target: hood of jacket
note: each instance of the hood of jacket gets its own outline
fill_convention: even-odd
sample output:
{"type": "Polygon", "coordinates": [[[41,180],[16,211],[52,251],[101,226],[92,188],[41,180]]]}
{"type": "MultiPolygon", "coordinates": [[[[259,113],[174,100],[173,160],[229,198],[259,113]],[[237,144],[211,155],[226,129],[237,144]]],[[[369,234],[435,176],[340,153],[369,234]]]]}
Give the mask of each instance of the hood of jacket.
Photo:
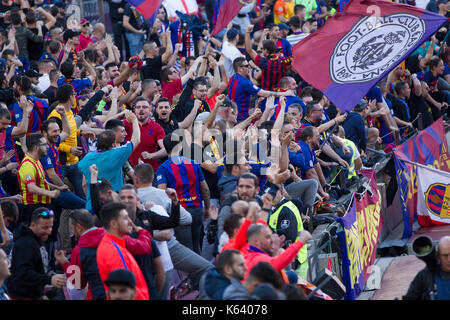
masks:
{"type": "Polygon", "coordinates": [[[213,268],[208,270],[206,275],[205,282],[205,290],[208,296],[213,300],[223,300],[223,294],[225,290],[232,282],[226,277],[218,272],[217,268],[213,268]]]}
{"type": "Polygon", "coordinates": [[[92,230],[91,230],[86,233],[79,238],[78,243],[81,247],[92,248],[97,248],[107,231],[103,228],[97,228],[92,230]]]}

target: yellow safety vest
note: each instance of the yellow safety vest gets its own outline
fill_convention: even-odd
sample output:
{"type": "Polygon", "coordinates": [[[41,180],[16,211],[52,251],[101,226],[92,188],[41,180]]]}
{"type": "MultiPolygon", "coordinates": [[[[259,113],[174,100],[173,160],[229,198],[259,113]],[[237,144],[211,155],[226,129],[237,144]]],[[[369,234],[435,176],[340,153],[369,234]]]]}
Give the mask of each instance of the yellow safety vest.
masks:
{"type": "Polygon", "coordinates": [[[356,160],[356,154],[357,150],[355,144],[350,140],[342,138],[342,140],[345,146],[352,149],[352,153],[353,151],[351,162],[349,163],[348,178],[349,179],[350,179],[357,176],[356,172],[355,167],[354,161],[356,160]]]}
{"type": "MultiPolygon", "coordinates": [[[[297,206],[291,201],[287,201],[282,205],[274,212],[270,214],[268,223],[270,228],[276,232],[277,228],[277,224],[279,215],[283,208],[286,207],[292,212],[293,212],[297,220],[297,233],[304,229],[300,212],[297,206]]],[[[297,259],[300,264],[300,266],[297,270],[298,275],[305,279],[306,279],[307,275],[308,264],[307,255],[307,247],[305,243],[297,255],[297,259]]],[[[297,235],[296,240],[300,239],[297,235]]]]}

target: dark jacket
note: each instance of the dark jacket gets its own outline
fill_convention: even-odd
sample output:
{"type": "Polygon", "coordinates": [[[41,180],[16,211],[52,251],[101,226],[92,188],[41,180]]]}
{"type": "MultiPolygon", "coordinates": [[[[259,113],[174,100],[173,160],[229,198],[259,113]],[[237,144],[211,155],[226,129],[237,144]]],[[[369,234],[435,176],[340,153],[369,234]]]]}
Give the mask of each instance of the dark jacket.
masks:
{"type": "Polygon", "coordinates": [[[225,290],[231,283],[229,279],[223,275],[215,268],[211,268],[202,276],[200,281],[199,288],[199,298],[202,300],[223,300],[223,294],[225,290]]]}
{"type": "MultiPolygon", "coordinates": [[[[29,40],[36,43],[42,43],[44,42],[44,38],[35,34],[30,30],[22,26],[16,26],[15,29],[16,29],[16,33],[15,37],[17,42],[19,51],[18,58],[21,59],[29,59],[29,57],[27,47],[28,40],[29,40]]],[[[34,57],[37,59],[40,57],[34,57]]]]}
{"type": "Polygon", "coordinates": [[[435,283],[434,279],[436,272],[435,270],[438,270],[438,268],[431,269],[427,266],[418,273],[415,277],[411,283],[409,288],[406,294],[401,298],[404,300],[432,300],[431,293],[435,292],[434,283],[435,283]]]}
{"type": "Polygon", "coordinates": [[[51,276],[46,274],[45,272],[40,249],[41,245],[41,241],[36,236],[33,231],[24,225],[23,224],[14,236],[14,244],[11,263],[11,276],[7,282],[7,288],[11,297],[19,299],[40,299],[44,294],[44,286],[51,283],[51,276]]]}
{"type": "Polygon", "coordinates": [[[234,176],[230,174],[231,175],[224,175],[219,179],[218,184],[218,188],[222,202],[224,201],[226,196],[231,194],[236,189],[237,183],[239,177],[238,176],[234,176]]]}

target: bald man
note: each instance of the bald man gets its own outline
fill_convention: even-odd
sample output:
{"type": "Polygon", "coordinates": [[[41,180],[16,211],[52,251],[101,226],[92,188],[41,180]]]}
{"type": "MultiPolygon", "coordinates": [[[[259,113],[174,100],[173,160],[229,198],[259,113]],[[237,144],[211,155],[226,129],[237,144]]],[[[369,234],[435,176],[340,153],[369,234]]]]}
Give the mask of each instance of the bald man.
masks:
{"type": "Polygon", "coordinates": [[[412,282],[408,290],[407,294],[403,296],[403,300],[450,300],[450,236],[444,236],[439,241],[437,253],[437,263],[435,268],[426,267],[418,273],[412,282]]]}

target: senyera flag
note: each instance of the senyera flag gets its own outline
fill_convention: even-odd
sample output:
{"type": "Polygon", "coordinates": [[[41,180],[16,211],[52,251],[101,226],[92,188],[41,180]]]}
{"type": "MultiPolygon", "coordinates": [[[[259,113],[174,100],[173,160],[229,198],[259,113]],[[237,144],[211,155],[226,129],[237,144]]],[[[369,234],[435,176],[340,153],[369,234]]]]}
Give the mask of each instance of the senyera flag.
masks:
{"type": "Polygon", "coordinates": [[[213,30],[211,36],[215,35],[225,28],[228,24],[238,13],[244,5],[251,2],[251,0],[216,0],[215,5],[215,10],[214,14],[217,16],[213,30]]]}
{"type": "Polygon", "coordinates": [[[153,25],[162,2],[162,0],[125,0],[137,9],[151,25],[153,25]]]}
{"type": "Polygon", "coordinates": [[[379,80],[386,75],[418,47],[423,42],[429,38],[447,21],[446,17],[411,6],[382,0],[352,0],[346,7],[344,12],[337,13],[326,21],[325,25],[298,43],[293,48],[293,66],[305,81],[320,90],[341,110],[346,112],[351,111],[354,107],[379,80]]]}

